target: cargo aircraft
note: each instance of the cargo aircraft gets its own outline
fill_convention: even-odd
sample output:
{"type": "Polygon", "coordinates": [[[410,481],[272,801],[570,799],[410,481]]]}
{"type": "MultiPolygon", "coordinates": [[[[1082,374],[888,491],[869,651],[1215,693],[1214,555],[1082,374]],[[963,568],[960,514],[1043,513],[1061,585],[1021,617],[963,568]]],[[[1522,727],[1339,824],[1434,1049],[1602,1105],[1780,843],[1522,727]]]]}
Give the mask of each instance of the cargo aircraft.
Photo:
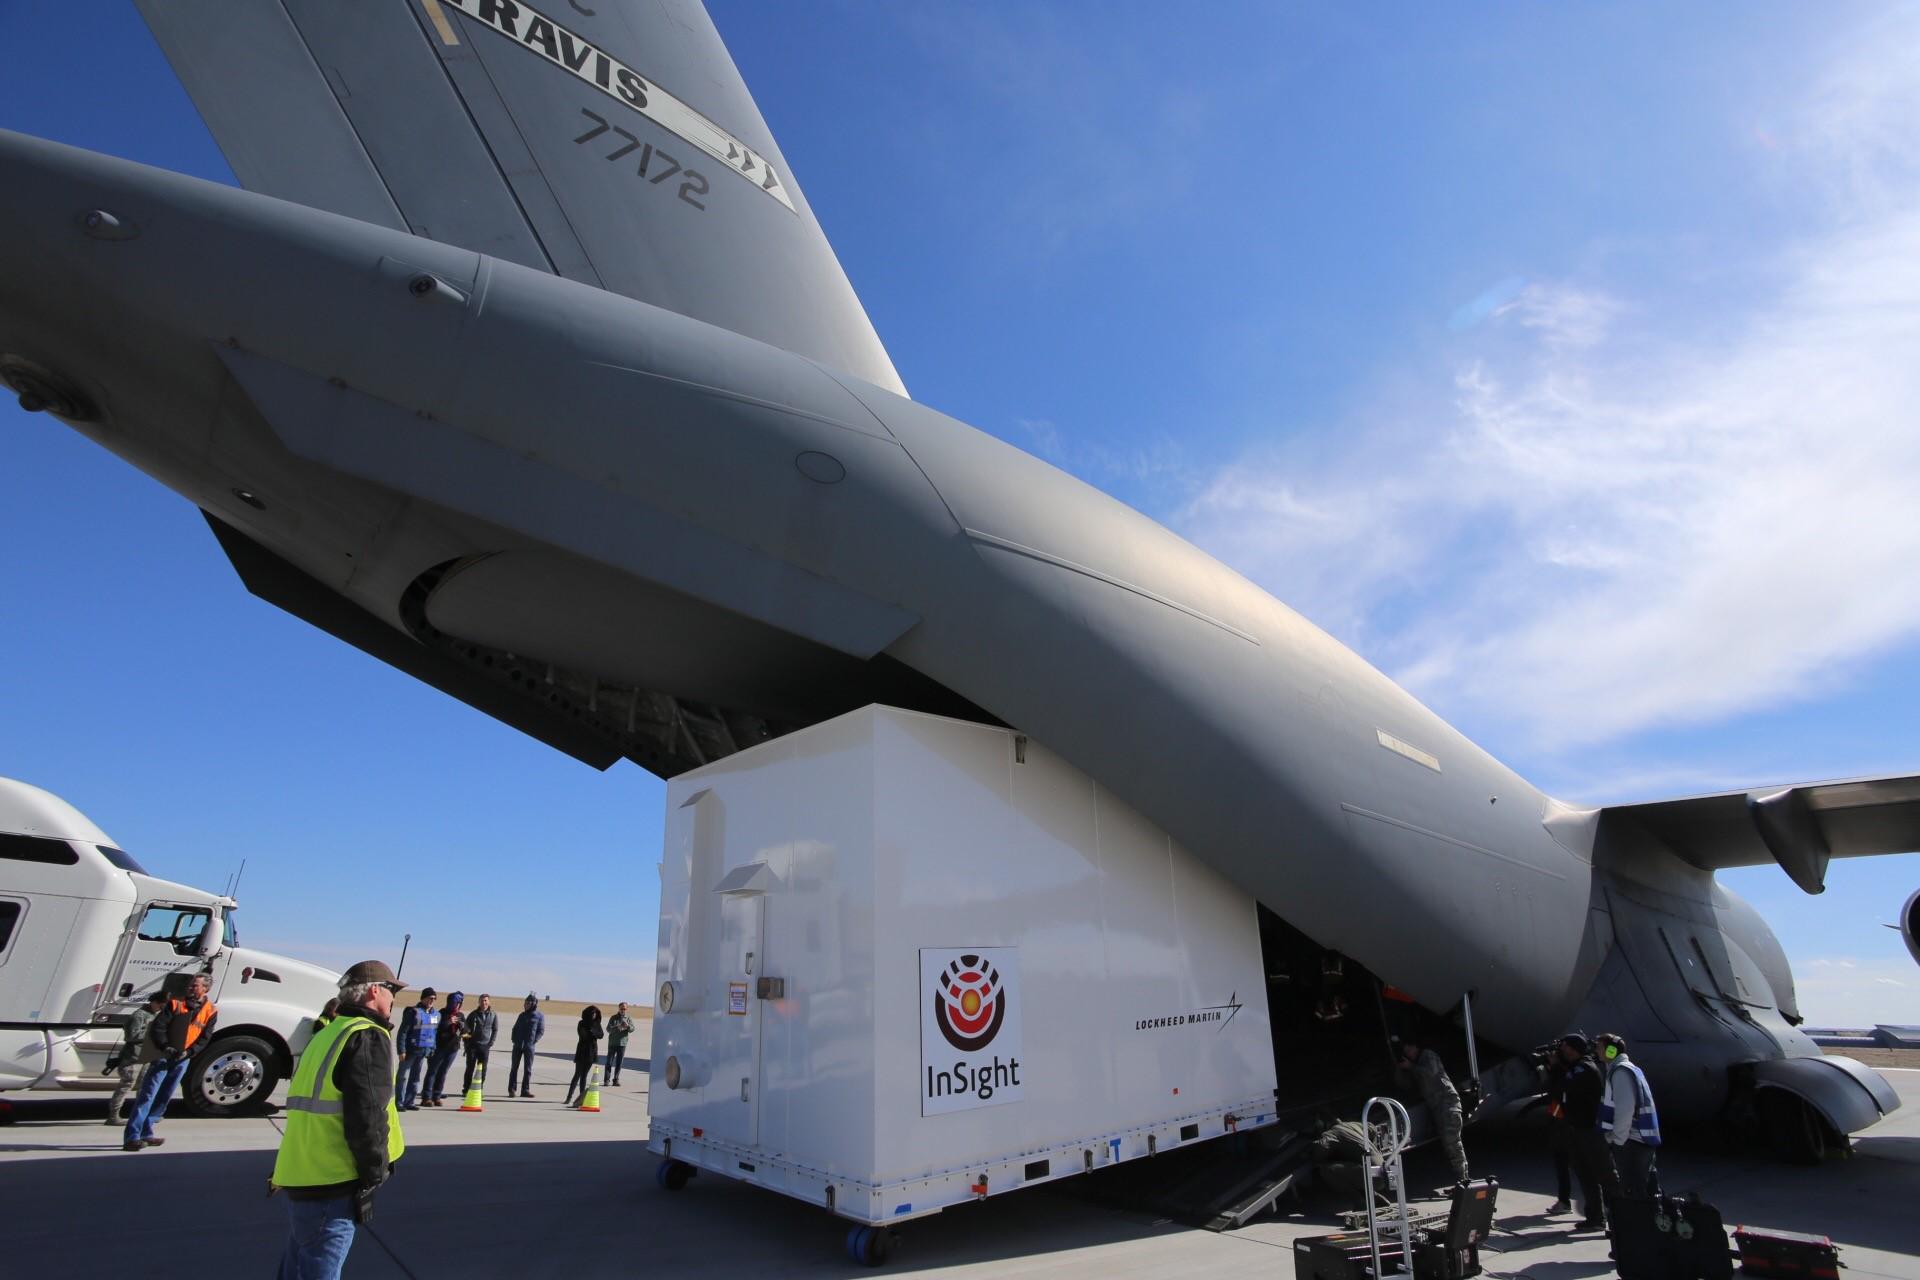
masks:
{"type": "Polygon", "coordinates": [[[1669,1118],[1726,1117],[1809,1159],[1899,1104],[1883,1079],[1802,1036],[1791,971],[1768,925],[1713,877],[1716,869],[1775,862],[1807,893],[1820,892],[1829,859],[1920,848],[1920,777],[1878,777],[1590,809],[1549,798],[1289,607],[1142,514],[1022,451],[911,399],[709,17],[695,0],[136,1],[244,189],[0,132],[0,375],[24,407],[52,414],[193,502],[251,593],[594,767],[627,759],[664,778],[871,702],[1001,724],[1057,750],[1262,904],[1282,1100],[1312,1100],[1386,1066],[1382,1027],[1422,1019],[1497,1099],[1531,1092],[1528,1050],[1571,1026],[1628,1036],[1669,1118]]]}

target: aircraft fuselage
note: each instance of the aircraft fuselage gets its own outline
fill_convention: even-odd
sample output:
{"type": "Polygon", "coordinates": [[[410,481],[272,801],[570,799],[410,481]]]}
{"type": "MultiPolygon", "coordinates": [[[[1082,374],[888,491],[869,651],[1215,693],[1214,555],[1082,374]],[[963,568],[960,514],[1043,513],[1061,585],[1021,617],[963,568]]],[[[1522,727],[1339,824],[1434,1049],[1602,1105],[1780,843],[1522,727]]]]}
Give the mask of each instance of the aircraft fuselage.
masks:
{"type": "MultiPolygon", "coordinates": [[[[453,247],[261,196],[12,134],[0,134],[0,350],[85,403],[72,425],[389,626],[404,631],[403,597],[430,569],[452,565],[417,602],[436,631],[573,671],[673,688],[793,720],[841,667],[887,656],[1058,751],[1285,919],[1439,1012],[1471,993],[1480,1034],[1516,1050],[1551,1037],[1579,1012],[1615,945],[1616,912],[1673,911],[1714,932],[1739,909],[1702,874],[1645,841],[1597,842],[1593,816],[1555,804],[1338,642],[1232,571],[1144,516],[1016,448],[912,401],[784,351],[642,303],[453,247]],[[1656,884],[1672,903],[1624,907],[1618,884],[1656,884]]],[[[1778,1016],[1772,1029],[1710,1028],[1728,1056],[1802,1051],[1778,1016]]],[[[1755,1005],[1791,1010],[1790,977],[1769,959],[1755,1005]]]]}

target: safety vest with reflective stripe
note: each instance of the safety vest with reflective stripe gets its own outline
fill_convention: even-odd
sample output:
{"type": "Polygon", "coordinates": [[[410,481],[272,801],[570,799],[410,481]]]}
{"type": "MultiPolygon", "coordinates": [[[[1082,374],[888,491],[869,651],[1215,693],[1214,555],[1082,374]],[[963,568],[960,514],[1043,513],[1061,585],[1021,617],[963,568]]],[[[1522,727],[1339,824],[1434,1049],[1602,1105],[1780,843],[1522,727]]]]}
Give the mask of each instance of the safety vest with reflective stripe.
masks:
{"type": "MultiPolygon", "coordinates": [[[[284,1187],[330,1186],[358,1181],[359,1170],[345,1137],[341,1092],[331,1079],[333,1067],[348,1037],[371,1028],[388,1037],[390,1054],[392,1033],[380,1024],[362,1017],[338,1017],[313,1037],[302,1054],[287,1097],[284,1135],[271,1177],[274,1184],[284,1187]]],[[[387,1105],[389,1163],[398,1159],[406,1149],[397,1110],[391,1098],[387,1105]]]]}
{"type": "Polygon", "coordinates": [[[1630,1072],[1637,1088],[1638,1100],[1630,1131],[1631,1139],[1653,1147],[1661,1145],[1660,1129],[1652,1092],[1644,1075],[1638,1065],[1630,1061],[1617,1061],[1609,1067],[1606,1074],[1606,1083],[1598,1119],[1599,1128],[1611,1132],[1615,1117],[1613,1081],[1615,1072],[1623,1070],[1630,1072]]]}

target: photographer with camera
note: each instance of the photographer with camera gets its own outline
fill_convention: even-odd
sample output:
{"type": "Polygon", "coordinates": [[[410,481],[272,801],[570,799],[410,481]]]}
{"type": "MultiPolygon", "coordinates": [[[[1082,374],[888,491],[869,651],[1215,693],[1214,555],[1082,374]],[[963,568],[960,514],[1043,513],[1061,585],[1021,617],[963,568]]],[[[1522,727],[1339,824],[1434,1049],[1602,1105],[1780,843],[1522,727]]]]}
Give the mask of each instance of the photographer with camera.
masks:
{"type": "Polygon", "coordinates": [[[1583,1033],[1570,1031],[1560,1042],[1559,1056],[1566,1065],[1564,1107],[1571,1161],[1580,1180],[1585,1212],[1573,1229],[1577,1232],[1606,1230],[1606,1200],[1617,1192],[1617,1184],[1606,1138],[1598,1125],[1605,1084],[1583,1033]]]}
{"type": "Polygon", "coordinates": [[[1563,1040],[1557,1040],[1535,1053],[1536,1061],[1544,1075],[1549,1150],[1552,1156],[1556,1180],[1557,1200],[1546,1210],[1550,1216],[1572,1212],[1572,1130],[1567,1118],[1567,1087],[1570,1065],[1560,1051],[1563,1040]]]}

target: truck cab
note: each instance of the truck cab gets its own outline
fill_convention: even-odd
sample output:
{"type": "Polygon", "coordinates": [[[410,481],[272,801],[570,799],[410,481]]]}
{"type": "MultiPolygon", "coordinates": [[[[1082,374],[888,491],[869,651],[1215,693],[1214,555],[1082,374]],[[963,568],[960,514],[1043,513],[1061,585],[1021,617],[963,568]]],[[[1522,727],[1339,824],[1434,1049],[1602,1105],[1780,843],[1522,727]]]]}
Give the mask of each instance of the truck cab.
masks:
{"type": "Polygon", "coordinates": [[[128,1015],[172,975],[205,972],[220,1015],[214,1038],[196,1054],[183,1085],[186,1105],[198,1114],[231,1113],[259,1105],[290,1072],[321,1007],[337,990],[337,974],[305,962],[243,947],[239,943],[234,899],[155,877],[74,807],[50,793],[16,780],[0,778],[0,1089],[111,1090],[117,1083],[104,1064],[121,1042],[128,1015]]]}

